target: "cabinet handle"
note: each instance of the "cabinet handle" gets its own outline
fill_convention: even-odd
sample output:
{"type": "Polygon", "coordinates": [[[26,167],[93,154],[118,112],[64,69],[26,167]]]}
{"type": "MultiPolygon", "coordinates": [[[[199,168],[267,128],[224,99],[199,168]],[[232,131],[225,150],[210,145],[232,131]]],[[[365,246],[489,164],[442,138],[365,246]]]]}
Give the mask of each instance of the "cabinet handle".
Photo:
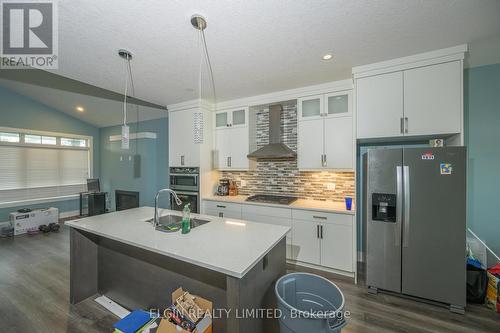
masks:
{"type": "Polygon", "coordinates": [[[405,134],[408,134],[408,117],[406,117],[404,118],[405,122],[405,134]]]}
{"type": "Polygon", "coordinates": [[[317,225],[317,231],[316,229],[317,233],[317,238],[320,238],[320,234],[319,227],[321,226],[317,225]]]}
{"type": "Polygon", "coordinates": [[[327,220],[327,217],[323,216],[313,216],[314,220],[315,219],[327,220]]]}
{"type": "Polygon", "coordinates": [[[320,238],[323,239],[323,225],[320,225],[320,238]]]}
{"type": "Polygon", "coordinates": [[[232,166],[232,162],[231,157],[228,157],[228,167],[231,167],[232,166]]]}
{"type": "Polygon", "coordinates": [[[323,167],[327,167],[327,156],[328,155],[324,154],[324,158],[323,167]]]}
{"type": "Polygon", "coordinates": [[[404,119],[402,116],[400,119],[400,133],[403,134],[404,134],[404,119]]]}
{"type": "Polygon", "coordinates": [[[226,208],[226,206],[222,205],[216,205],[216,207],[221,208],[226,208]]]}
{"type": "Polygon", "coordinates": [[[185,162],[184,161],[184,155],[182,155],[181,158],[181,164],[183,167],[185,162]]]}
{"type": "Polygon", "coordinates": [[[222,218],[224,216],[223,213],[224,212],[219,212],[218,216],[222,218]]]}

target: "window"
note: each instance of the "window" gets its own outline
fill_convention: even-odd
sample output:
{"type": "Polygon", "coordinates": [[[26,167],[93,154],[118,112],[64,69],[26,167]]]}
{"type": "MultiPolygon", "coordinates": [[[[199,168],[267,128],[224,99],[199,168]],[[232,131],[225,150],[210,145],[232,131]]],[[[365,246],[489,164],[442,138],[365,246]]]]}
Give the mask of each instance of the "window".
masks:
{"type": "Polygon", "coordinates": [[[88,145],[89,140],[85,138],[70,138],[53,135],[44,135],[36,133],[21,133],[0,132],[0,205],[7,206],[11,203],[66,196],[76,194],[85,190],[86,179],[91,177],[90,170],[90,149],[88,145]]]}
{"type": "Polygon", "coordinates": [[[56,145],[57,143],[57,138],[52,136],[47,136],[35,135],[25,134],[24,137],[24,142],[27,144],[35,144],[52,145],[56,145]]]}
{"type": "Polygon", "coordinates": [[[20,134],[18,133],[0,132],[0,142],[5,142],[16,143],[20,142],[20,134]]]}
{"type": "Polygon", "coordinates": [[[61,145],[64,146],[82,147],[86,147],[87,145],[86,140],[84,139],[65,138],[64,138],[61,138],[61,145]]]}

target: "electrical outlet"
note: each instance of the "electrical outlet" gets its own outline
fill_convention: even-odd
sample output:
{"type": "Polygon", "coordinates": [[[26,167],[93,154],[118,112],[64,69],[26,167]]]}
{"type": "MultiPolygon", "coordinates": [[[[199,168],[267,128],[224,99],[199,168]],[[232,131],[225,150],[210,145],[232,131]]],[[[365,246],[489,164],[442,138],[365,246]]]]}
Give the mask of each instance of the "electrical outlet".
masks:
{"type": "Polygon", "coordinates": [[[120,161],[123,161],[123,156],[120,156],[120,161]]]}
{"type": "Polygon", "coordinates": [[[334,191],[336,187],[335,183],[327,183],[326,186],[327,190],[329,190],[334,191]]]}
{"type": "Polygon", "coordinates": [[[241,187],[243,187],[247,186],[247,181],[246,180],[242,180],[240,181],[241,187]]]}

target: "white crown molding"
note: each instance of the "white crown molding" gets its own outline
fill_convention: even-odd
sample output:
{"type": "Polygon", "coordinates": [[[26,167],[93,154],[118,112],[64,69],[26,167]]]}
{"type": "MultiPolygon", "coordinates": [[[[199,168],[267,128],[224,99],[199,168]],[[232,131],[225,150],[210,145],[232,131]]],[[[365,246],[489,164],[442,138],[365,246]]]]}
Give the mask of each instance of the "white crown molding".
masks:
{"type": "Polygon", "coordinates": [[[320,94],[348,90],[353,90],[353,83],[352,79],[347,79],[345,80],[333,81],[331,82],[315,85],[292,89],[280,91],[243,98],[221,102],[216,104],[216,110],[221,110],[265,104],[276,102],[280,102],[297,99],[297,98],[320,94]]]}
{"type": "Polygon", "coordinates": [[[200,108],[200,107],[207,110],[212,111],[215,109],[214,104],[206,100],[194,99],[195,100],[191,100],[183,102],[167,105],[167,108],[169,112],[174,112],[192,109],[196,108],[200,108]]]}
{"type": "Polygon", "coordinates": [[[468,49],[468,44],[464,44],[451,47],[432,51],[395,59],[354,67],[352,69],[353,78],[358,78],[375,75],[425,66],[446,62],[457,60],[463,60],[468,49]]]}

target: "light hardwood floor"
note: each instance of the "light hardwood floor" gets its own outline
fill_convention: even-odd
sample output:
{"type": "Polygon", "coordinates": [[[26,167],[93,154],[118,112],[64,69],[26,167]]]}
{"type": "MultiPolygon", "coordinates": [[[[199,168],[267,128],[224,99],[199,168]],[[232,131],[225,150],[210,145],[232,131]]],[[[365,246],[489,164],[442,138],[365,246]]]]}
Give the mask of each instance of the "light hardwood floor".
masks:
{"type": "MultiPolygon", "coordinates": [[[[110,332],[113,323],[118,319],[92,300],[89,299],[75,306],[69,305],[69,233],[67,228],[63,227],[60,233],[32,236],[23,236],[12,239],[0,239],[0,332],[39,332],[46,333],[73,332],[77,333],[110,332]]],[[[475,305],[468,306],[466,315],[462,316],[450,313],[447,309],[412,301],[389,295],[370,295],[362,285],[354,285],[351,280],[331,275],[325,275],[339,286],[346,296],[347,309],[351,312],[352,319],[342,333],[378,332],[500,332],[500,314],[495,313],[484,307],[475,305]]],[[[290,266],[290,270],[303,269],[290,266]]]]}

